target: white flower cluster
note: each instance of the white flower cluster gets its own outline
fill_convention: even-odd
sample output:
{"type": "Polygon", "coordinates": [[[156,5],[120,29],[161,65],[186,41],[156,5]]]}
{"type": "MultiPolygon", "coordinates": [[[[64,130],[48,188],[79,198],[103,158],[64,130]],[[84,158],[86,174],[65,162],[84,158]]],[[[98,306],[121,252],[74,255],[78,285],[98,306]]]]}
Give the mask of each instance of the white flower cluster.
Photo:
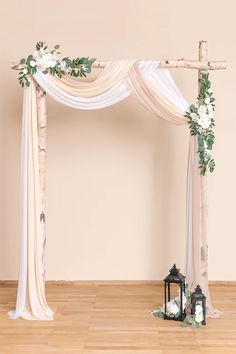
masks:
{"type": "MultiPolygon", "coordinates": [[[[200,133],[202,133],[202,130],[205,130],[209,128],[212,122],[213,114],[214,110],[212,105],[210,101],[210,97],[206,97],[204,103],[198,107],[198,104],[197,107],[197,113],[190,113],[190,116],[194,122],[196,122],[200,127],[200,133]]],[[[210,93],[213,91],[210,89],[208,89],[208,93],[210,93]]]]}
{"type": "Polygon", "coordinates": [[[197,323],[201,323],[203,320],[203,308],[201,304],[197,304],[195,308],[195,320],[197,323]]]}
{"type": "MultiPolygon", "coordinates": [[[[177,315],[180,311],[180,295],[171,300],[167,303],[167,314],[170,315],[170,314],[177,315]]],[[[184,292],[183,293],[183,310],[184,310],[187,304],[187,299],[184,292]]]]}
{"type": "Polygon", "coordinates": [[[167,313],[170,314],[177,315],[179,312],[179,308],[175,300],[175,299],[172,300],[167,303],[167,313]]]}
{"type": "Polygon", "coordinates": [[[34,59],[30,61],[30,66],[32,67],[37,66],[40,70],[44,71],[50,68],[53,68],[58,64],[59,60],[55,54],[56,53],[51,53],[44,49],[45,48],[40,48],[40,49],[36,51],[33,55],[33,57],[34,59]]]}
{"type": "MultiPolygon", "coordinates": [[[[57,57],[55,53],[48,52],[48,51],[43,48],[38,49],[33,55],[33,59],[32,59],[29,64],[33,69],[36,65],[41,71],[46,71],[50,68],[54,68],[59,63],[58,68],[67,73],[71,72],[69,71],[72,69],[68,67],[66,62],[65,60],[61,60],[57,57]]],[[[25,68],[23,70],[23,74],[26,75],[28,74],[28,70],[29,69],[25,68]]]]}

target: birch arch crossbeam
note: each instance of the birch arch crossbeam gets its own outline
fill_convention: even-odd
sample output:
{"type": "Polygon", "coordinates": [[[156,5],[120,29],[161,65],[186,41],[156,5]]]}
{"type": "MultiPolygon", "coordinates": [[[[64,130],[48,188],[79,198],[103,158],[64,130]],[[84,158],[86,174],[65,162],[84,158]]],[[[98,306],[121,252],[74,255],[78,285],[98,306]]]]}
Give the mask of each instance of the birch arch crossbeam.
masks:
{"type": "MultiPolygon", "coordinates": [[[[21,221],[20,244],[20,266],[17,298],[15,310],[9,313],[10,318],[18,318],[44,320],[53,320],[53,312],[48,306],[45,295],[45,268],[44,264],[45,252],[45,199],[46,151],[46,132],[47,128],[46,109],[46,93],[60,103],[74,108],[86,110],[99,109],[110,106],[126,98],[131,94],[136,98],[138,102],[161,118],[178,125],[187,125],[185,114],[189,106],[175,84],[167,68],[184,68],[198,70],[199,78],[205,71],[226,69],[226,61],[209,61],[207,57],[207,42],[202,40],[199,44],[199,60],[140,60],[96,61],[92,67],[101,68],[101,72],[93,82],[83,82],[66,75],[60,78],[37,71],[33,76],[29,76],[30,85],[24,88],[22,131],[21,188],[21,221]]],[[[187,192],[187,234],[186,277],[187,283],[193,287],[200,284],[208,299],[208,308],[210,315],[215,315],[211,302],[208,288],[206,220],[206,176],[200,175],[198,165],[197,144],[196,137],[190,135],[189,150],[187,192]]],[[[21,64],[13,64],[12,69],[22,70],[21,64]]]]}

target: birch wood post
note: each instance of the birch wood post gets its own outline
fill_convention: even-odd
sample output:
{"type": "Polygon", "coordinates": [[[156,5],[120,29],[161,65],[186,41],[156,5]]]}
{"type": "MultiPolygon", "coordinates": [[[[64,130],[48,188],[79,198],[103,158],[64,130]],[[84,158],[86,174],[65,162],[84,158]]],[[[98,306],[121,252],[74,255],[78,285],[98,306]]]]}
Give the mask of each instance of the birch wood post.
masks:
{"type": "MultiPolygon", "coordinates": [[[[202,223],[203,231],[202,229],[201,250],[201,277],[202,283],[201,285],[203,288],[208,300],[209,299],[208,278],[208,255],[207,232],[207,212],[208,214],[207,205],[207,172],[205,176],[201,176],[201,187],[202,185],[201,192],[202,190],[201,200],[202,206],[201,204],[202,211],[201,216],[202,214],[202,223]]],[[[199,62],[207,62],[208,52],[208,48],[207,41],[199,41],[199,62]]],[[[208,72],[202,69],[198,71],[198,92],[200,89],[200,82],[203,74],[208,72]]],[[[212,311],[212,306],[208,301],[208,306],[212,311]]]]}
{"type": "Polygon", "coordinates": [[[46,236],[45,221],[46,223],[45,212],[45,192],[46,170],[46,148],[47,128],[46,105],[46,92],[37,84],[36,88],[37,98],[37,106],[38,128],[38,133],[39,165],[40,187],[40,201],[41,205],[40,216],[41,227],[42,247],[42,276],[45,281],[45,254],[46,236]]]}
{"type": "MultiPolygon", "coordinates": [[[[158,68],[183,68],[187,69],[206,70],[221,70],[226,69],[226,61],[205,61],[191,60],[182,58],[180,59],[170,59],[161,60],[158,65],[158,68]]],[[[92,66],[92,68],[103,69],[105,68],[109,61],[103,60],[96,60],[92,66]]],[[[11,63],[11,68],[15,70],[22,70],[25,66],[18,63],[11,63]]]]}

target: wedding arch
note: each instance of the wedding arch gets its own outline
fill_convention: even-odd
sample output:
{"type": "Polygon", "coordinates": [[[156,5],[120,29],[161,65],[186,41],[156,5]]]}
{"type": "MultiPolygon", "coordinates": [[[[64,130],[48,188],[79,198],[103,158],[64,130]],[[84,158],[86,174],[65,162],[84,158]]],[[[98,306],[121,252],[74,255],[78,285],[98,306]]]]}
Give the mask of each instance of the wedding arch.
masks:
{"type": "MultiPolygon", "coordinates": [[[[199,60],[124,60],[109,62],[95,62],[92,66],[101,68],[101,72],[93,82],[83,82],[71,76],[86,76],[85,67],[73,75],[45,75],[45,73],[56,74],[52,69],[56,65],[52,63],[48,72],[36,71],[33,58],[29,57],[30,73],[27,68],[22,69],[20,65],[25,63],[24,58],[19,65],[12,65],[13,68],[23,70],[20,81],[24,88],[22,132],[21,171],[21,221],[20,244],[20,260],[19,277],[16,309],[8,314],[12,318],[20,317],[27,319],[49,320],[53,319],[53,312],[47,304],[45,296],[44,256],[45,248],[45,207],[44,202],[45,188],[46,128],[46,93],[58,102],[74,108],[87,110],[100,109],[117,103],[132,94],[138,102],[161,118],[178,125],[186,125],[190,122],[191,133],[189,143],[188,175],[187,184],[187,241],[186,264],[186,282],[193,286],[200,284],[207,297],[209,310],[213,313],[208,287],[207,262],[206,207],[206,180],[205,169],[201,175],[199,167],[199,156],[205,153],[199,146],[199,140],[194,131],[194,116],[196,107],[189,110],[189,105],[182,96],[169,73],[168,68],[182,68],[197,69],[200,80],[208,70],[223,69],[227,68],[225,62],[207,61],[207,42],[202,40],[199,44],[199,60]]],[[[213,101],[208,88],[209,96],[208,102],[213,101]]],[[[207,144],[213,144],[208,136],[207,144]]]]}

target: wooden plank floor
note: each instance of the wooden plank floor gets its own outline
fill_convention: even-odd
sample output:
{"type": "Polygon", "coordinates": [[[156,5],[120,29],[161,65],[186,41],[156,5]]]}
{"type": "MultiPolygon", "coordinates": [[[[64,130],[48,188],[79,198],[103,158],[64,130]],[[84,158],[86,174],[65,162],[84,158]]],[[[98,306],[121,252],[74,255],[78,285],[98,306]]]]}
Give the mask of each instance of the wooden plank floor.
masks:
{"type": "Polygon", "coordinates": [[[215,285],[211,287],[211,293],[215,306],[224,313],[220,319],[209,319],[206,327],[201,329],[181,328],[178,322],[164,320],[152,317],[149,312],[163,302],[162,293],[162,286],[151,284],[124,284],[116,285],[90,283],[74,284],[68,284],[59,285],[55,284],[47,285],[47,298],[51,308],[55,310],[55,321],[41,321],[9,320],[6,313],[14,307],[16,295],[16,285],[6,284],[0,284],[0,354],[41,354],[45,353],[86,354],[186,354],[220,354],[236,353],[236,285],[215,285]]]}

